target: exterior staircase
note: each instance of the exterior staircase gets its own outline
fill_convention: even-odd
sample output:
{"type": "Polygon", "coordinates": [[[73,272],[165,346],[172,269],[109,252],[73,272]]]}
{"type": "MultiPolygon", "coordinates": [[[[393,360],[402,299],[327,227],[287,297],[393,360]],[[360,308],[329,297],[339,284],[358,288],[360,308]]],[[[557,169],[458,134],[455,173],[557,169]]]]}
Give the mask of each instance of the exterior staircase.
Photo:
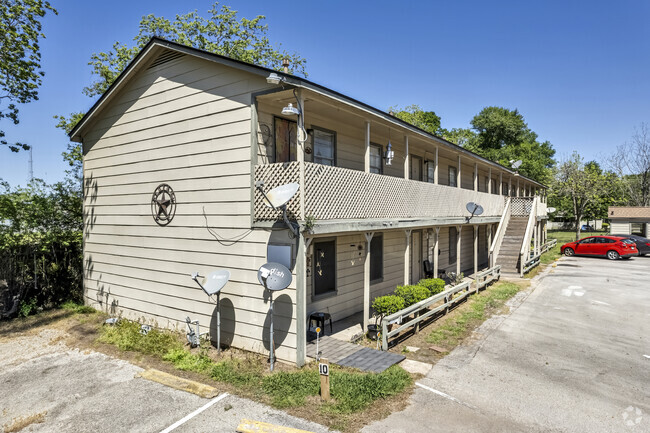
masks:
{"type": "Polygon", "coordinates": [[[514,277],[519,278],[520,274],[519,269],[520,252],[528,221],[528,216],[513,216],[510,217],[497,259],[497,264],[501,266],[501,274],[505,277],[514,277]]]}

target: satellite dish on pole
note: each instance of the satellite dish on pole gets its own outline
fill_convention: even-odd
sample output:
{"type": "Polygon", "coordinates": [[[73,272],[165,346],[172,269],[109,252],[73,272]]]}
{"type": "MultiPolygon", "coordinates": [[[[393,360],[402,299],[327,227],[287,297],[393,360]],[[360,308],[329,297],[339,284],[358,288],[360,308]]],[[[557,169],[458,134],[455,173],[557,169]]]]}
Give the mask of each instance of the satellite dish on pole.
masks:
{"type": "Polygon", "coordinates": [[[510,163],[511,163],[511,167],[516,170],[522,165],[522,160],[511,160],[510,163]]]}
{"type": "MultiPolygon", "coordinates": [[[[220,351],[220,292],[229,280],[230,276],[230,272],[226,270],[215,270],[208,274],[203,280],[203,282],[199,282],[198,278],[200,277],[198,271],[191,274],[192,279],[198,284],[209,297],[216,295],[216,307],[217,317],[216,324],[217,332],[216,330],[217,338],[217,350],[220,351]]],[[[196,337],[197,339],[201,336],[198,330],[198,320],[197,323],[197,328],[196,337]]]]}
{"type": "Polygon", "coordinates": [[[472,214],[468,217],[466,217],[466,221],[468,224],[470,220],[475,216],[481,215],[484,211],[484,210],[482,206],[478,204],[473,202],[469,202],[468,204],[467,202],[466,209],[472,214]]]}
{"type": "Polygon", "coordinates": [[[270,370],[273,371],[274,365],[274,345],[273,322],[273,292],[283,290],[289,286],[292,280],[292,275],[290,270],[280,263],[270,262],[261,266],[258,271],[258,279],[260,283],[265,289],[269,290],[270,296],[270,305],[269,309],[270,319],[270,330],[269,334],[270,340],[270,353],[269,357],[270,363],[270,370]]]}
{"type": "Polygon", "coordinates": [[[556,211],[556,208],[552,207],[548,207],[547,210],[547,212],[552,213],[556,211]]]}
{"type": "Polygon", "coordinates": [[[256,184],[257,188],[260,190],[267,202],[267,206],[275,210],[277,209],[281,209],[283,213],[283,219],[285,223],[294,235],[298,236],[298,228],[288,220],[286,205],[296,193],[299,188],[299,184],[295,183],[290,183],[276,187],[265,193],[263,187],[263,182],[261,182],[256,184]]]}

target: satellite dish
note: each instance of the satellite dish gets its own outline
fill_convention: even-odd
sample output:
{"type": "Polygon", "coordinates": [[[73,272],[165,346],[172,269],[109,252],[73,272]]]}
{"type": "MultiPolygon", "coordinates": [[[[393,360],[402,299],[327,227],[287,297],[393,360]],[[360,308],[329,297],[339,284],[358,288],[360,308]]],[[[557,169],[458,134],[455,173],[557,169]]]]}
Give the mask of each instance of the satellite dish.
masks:
{"type": "Polygon", "coordinates": [[[292,280],[292,275],[290,270],[280,263],[270,262],[261,266],[258,271],[258,281],[267,289],[273,291],[278,291],[286,289],[290,284],[292,280]]]}
{"type": "Polygon", "coordinates": [[[552,213],[556,211],[556,208],[552,207],[548,207],[547,210],[547,212],[552,213]]]}
{"type": "Polygon", "coordinates": [[[219,293],[229,280],[230,276],[230,272],[226,270],[216,270],[207,275],[204,279],[202,285],[203,290],[210,296],[219,293]]]}
{"type": "Polygon", "coordinates": [[[268,202],[266,206],[274,208],[279,208],[284,205],[295,195],[299,188],[299,183],[290,183],[288,184],[282,185],[272,189],[266,193],[266,197],[268,202]]]}
{"type": "Polygon", "coordinates": [[[484,210],[482,206],[478,204],[473,202],[469,202],[466,206],[466,209],[473,215],[471,216],[480,215],[484,212],[484,210]]]}
{"type": "Polygon", "coordinates": [[[511,163],[511,167],[516,170],[522,165],[522,160],[511,160],[510,163],[511,163]]]}

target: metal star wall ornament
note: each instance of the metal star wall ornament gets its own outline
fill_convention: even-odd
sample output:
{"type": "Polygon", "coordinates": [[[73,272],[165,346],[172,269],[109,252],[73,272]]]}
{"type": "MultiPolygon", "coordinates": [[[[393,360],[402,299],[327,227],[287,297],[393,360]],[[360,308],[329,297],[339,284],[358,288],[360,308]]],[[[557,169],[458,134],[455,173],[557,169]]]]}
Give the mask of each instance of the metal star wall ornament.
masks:
{"type": "Polygon", "coordinates": [[[176,197],[171,187],[167,184],[162,183],[158,186],[152,195],[151,208],[154,221],[161,226],[165,226],[169,224],[174,217],[176,208],[176,197]]]}

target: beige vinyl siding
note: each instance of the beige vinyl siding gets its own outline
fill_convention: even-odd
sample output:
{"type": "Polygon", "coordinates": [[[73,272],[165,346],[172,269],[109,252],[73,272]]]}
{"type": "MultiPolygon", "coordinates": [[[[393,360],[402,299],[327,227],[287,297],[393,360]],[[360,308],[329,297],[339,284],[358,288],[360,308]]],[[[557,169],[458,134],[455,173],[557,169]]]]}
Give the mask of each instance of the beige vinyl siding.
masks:
{"type": "Polygon", "coordinates": [[[462,161],[461,164],[461,187],[465,189],[474,190],[474,168],[473,164],[471,165],[467,164],[462,161]]]}
{"type": "MultiPolygon", "coordinates": [[[[363,234],[353,234],[355,235],[338,236],[336,240],[337,250],[337,291],[335,295],[316,300],[312,300],[313,288],[313,262],[309,261],[311,268],[307,280],[308,312],[318,311],[327,312],[332,315],[333,320],[338,320],[349,316],[363,310],[363,296],[364,266],[366,242],[363,234]],[[359,255],[358,245],[363,245],[363,249],[359,255]]],[[[392,292],[396,286],[403,283],[405,236],[403,231],[389,231],[383,232],[383,280],[370,285],[371,301],[376,297],[392,292]]]]}
{"type": "MultiPolygon", "coordinates": [[[[231,278],[222,293],[222,341],[246,349],[264,353],[268,350],[268,302],[257,279],[257,270],[265,261],[270,232],[250,229],[250,159],[251,93],[268,88],[265,79],[203,60],[185,56],[154,68],[141,71],[97,117],[84,139],[85,295],[88,303],[103,310],[166,327],[185,329],[185,316],[199,320],[202,326],[214,325],[215,305],[190,278],[190,272],[198,271],[203,275],[218,268],[230,270],[231,278]],[[160,183],[168,183],[174,190],[177,202],[175,218],[167,227],[159,227],[151,216],[151,194],[160,183]]],[[[296,335],[295,276],[291,286],[276,296],[275,324],[279,358],[295,362],[296,335]]]]}

